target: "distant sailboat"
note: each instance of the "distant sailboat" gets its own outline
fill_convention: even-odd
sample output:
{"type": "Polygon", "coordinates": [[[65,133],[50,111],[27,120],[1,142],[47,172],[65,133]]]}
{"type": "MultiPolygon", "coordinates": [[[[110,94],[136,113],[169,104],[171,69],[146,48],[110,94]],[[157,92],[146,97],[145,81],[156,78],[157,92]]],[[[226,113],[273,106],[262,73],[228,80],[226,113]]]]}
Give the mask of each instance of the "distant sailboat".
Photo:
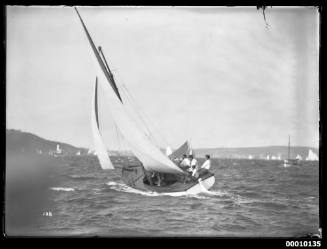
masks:
{"type": "Polygon", "coordinates": [[[62,153],[62,149],[61,149],[59,144],[57,144],[56,151],[57,154],[61,154],[62,153]]]}
{"type": "Polygon", "coordinates": [[[291,148],[290,141],[290,137],[289,135],[288,148],[288,158],[284,160],[284,162],[283,166],[286,167],[293,166],[297,166],[298,164],[299,159],[292,159],[291,156],[291,148]]]}
{"type": "Polygon", "coordinates": [[[308,155],[306,158],[306,161],[318,161],[319,159],[318,155],[315,153],[310,149],[309,148],[308,155]]]}
{"type": "Polygon", "coordinates": [[[193,179],[184,183],[185,173],[182,169],[169,158],[157,147],[146,133],[142,131],[130,114],[125,102],[120,93],[104,55],[100,47],[97,49],[81,17],[76,8],[75,8],[97,61],[99,73],[96,79],[92,111],[92,130],[96,152],[103,169],[112,169],[114,168],[110,160],[100,133],[98,118],[99,118],[97,104],[98,82],[106,95],[107,99],[110,103],[108,110],[119,133],[123,137],[133,153],[140,163],[136,163],[133,165],[124,165],[122,169],[122,177],[124,182],[131,187],[137,189],[145,191],[164,192],[180,192],[194,194],[205,191],[212,187],[215,181],[214,174],[209,171],[203,171],[198,180],[193,179]],[[151,176],[154,174],[157,176],[159,184],[153,184],[151,176]],[[159,177],[164,179],[160,185],[159,177]]]}
{"type": "Polygon", "coordinates": [[[61,149],[59,144],[57,144],[56,149],[57,150],[53,151],[53,156],[56,157],[62,157],[63,156],[63,152],[62,147],[61,149]]]}

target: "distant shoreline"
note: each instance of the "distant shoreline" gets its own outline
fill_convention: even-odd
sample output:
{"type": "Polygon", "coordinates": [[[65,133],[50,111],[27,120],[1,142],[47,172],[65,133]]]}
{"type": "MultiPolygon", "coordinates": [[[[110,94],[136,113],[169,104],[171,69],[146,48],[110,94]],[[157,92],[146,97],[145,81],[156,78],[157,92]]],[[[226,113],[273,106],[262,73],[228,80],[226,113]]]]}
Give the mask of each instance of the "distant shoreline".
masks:
{"type": "MultiPolygon", "coordinates": [[[[40,137],[31,133],[13,129],[6,129],[6,151],[27,152],[38,154],[56,154],[56,148],[60,147],[62,151],[62,156],[69,155],[94,155],[95,153],[92,149],[80,147],[76,147],[69,144],[56,141],[51,141],[40,137]]],[[[288,155],[288,146],[267,146],[255,147],[228,147],[206,148],[194,148],[193,151],[196,156],[200,158],[205,156],[207,154],[214,158],[224,158],[247,159],[257,159],[280,160],[286,159],[288,155]]],[[[301,157],[304,161],[308,156],[309,152],[312,154],[319,155],[319,149],[313,147],[301,146],[291,146],[291,158],[301,157]]],[[[108,152],[110,156],[132,155],[131,151],[123,150],[109,150],[108,152]]],[[[163,147],[162,149],[163,153],[165,150],[163,147]]]]}

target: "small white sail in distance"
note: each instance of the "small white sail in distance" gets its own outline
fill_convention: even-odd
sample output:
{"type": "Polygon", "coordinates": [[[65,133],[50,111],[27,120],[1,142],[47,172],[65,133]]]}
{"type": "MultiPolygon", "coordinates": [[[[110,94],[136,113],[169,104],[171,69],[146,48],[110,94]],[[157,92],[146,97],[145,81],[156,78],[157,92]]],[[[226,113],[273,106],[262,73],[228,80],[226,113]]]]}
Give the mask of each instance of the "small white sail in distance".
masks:
{"type": "Polygon", "coordinates": [[[94,148],[102,169],[114,169],[114,167],[110,160],[105,146],[100,134],[98,118],[98,111],[97,90],[98,84],[97,80],[97,76],[96,78],[96,82],[95,82],[93,99],[92,104],[91,121],[92,131],[94,143],[94,148]]]}
{"type": "Polygon", "coordinates": [[[318,161],[319,159],[318,155],[311,150],[312,149],[309,149],[308,154],[308,156],[306,158],[307,161],[318,161]]]}

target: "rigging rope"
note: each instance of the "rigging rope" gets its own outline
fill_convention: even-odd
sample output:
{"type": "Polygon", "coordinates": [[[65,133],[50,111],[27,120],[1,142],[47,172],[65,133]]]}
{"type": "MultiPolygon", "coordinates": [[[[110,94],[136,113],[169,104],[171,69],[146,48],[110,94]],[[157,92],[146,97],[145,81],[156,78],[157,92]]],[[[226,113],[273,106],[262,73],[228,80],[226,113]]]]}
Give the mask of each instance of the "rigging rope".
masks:
{"type": "MultiPolygon", "coordinates": [[[[123,92],[126,97],[127,101],[131,104],[130,105],[133,109],[133,111],[137,116],[139,120],[140,122],[141,120],[141,124],[145,129],[145,134],[151,142],[155,143],[158,147],[158,143],[154,137],[150,129],[146,123],[144,118],[142,117],[140,112],[138,112],[137,108],[133,107],[138,105],[133,101],[133,100],[130,93],[128,91],[126,87],[126,86],[123,85],[123,92]]],[[[136,122],[138,121],[136,120],[135,120],[136,122]]]]}
{"type": "MultiPolygon", "coordinates": [[[[151,138],[154,143],[159,147],[160,147],[158,142],[156,138],[154,137],[153,133],[149,127],[146,121],[147,119],[148,123],[151,123],[153,127],[157,132],[158,133],[160,133],[158,129],[156,129],[148,116],[143,112],[142,108],[140,108],[132,94],[130,92],[125,85],[126,84],[121,84],[123,88],[124,92],[126,92],[126,96],[129,98],[129,102],[133,105],[132,106],[138,107],[136,108],[138,109],[134,108],[135,111],[138,115],[143,124],[147,130],[148,132],[148,137],[151,138]]],[[[162,136],[160,136],[161,140],[164,140],[164,143],[169,144],[162,136]]]]}
{"type": "Polygon", "coordinates": [[[117,150],[122,150],[120,141],[119,132],[116,124],[114,122],[116,136],[117,142],[117,150]]]}
{"type": "MultiPolygon", "coordinates": [[[[157,140],[154,136],[146,121],[147,118],[148,123],[150,119],[147,116],[142,110],[137,103],[135,99],[124,84],[123,83],[121,84],[123,92],[130,104],[134,112],[138,117],[142,124],[141,125],[145,128],[145,132],[144,132],[148,139],[153,143],[160,149],[160,145],[157,140]]],[[[105,58],[102,52],[102,50],[100,46],[99,48],[98,48],[101,59],[105,62],[106,70],[107,70],[112,81],[114,81],[113,76],[105,58]]],[[[161,140],[164,140],[164,143],[169,144],[162,136],[160,136],[161,140]]],[[[115,87],[118,92],[117,84],[116,81],[115,87]]],[[[159,133],[160,133],[158,129],[154,129],[159,133]]],[[[134,117],[134,120],[137,124],[137,121],[134,117]]],[[[116,131],[118,130],[116,126],[116,131]]]]}

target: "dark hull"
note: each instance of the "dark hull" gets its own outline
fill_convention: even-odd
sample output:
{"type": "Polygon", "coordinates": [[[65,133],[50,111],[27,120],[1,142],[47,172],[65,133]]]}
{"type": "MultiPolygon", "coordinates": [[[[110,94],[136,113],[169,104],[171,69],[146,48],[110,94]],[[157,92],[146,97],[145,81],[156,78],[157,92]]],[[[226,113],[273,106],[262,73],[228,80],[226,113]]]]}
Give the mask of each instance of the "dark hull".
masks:
{"type": "MultiPolygon", "coordinates": [[[[122,169],[122,178],[125,183],[126,184],[131,187],[139,190],[149,192],[166,193],[183,192],[187,192],[188,190],[195,189],[199,184],[198,180],[192,179],[186,182],[184,181],[185,177],[181,176],[169,174],[165,174],[160,186],[158,186],[155,180],[152,186],[147,179],[148,179],[144,170],[142,166],[124,166],[122,169]]],[[[214,175],[212,172],[205,170],[201,170],[199,178],[205,183],[210,177],[210,183],[214,184],[214,175]]],[[[204,185],[208,188],[210,184],[204,185]]]]}
{"type": "Polygon", "coordinates": [[[290,166],[298,166],[299,164],[299,160],[297,159],[287,159],[285,160],[284,161],[284,165],[285,167],[290,166]]]}

